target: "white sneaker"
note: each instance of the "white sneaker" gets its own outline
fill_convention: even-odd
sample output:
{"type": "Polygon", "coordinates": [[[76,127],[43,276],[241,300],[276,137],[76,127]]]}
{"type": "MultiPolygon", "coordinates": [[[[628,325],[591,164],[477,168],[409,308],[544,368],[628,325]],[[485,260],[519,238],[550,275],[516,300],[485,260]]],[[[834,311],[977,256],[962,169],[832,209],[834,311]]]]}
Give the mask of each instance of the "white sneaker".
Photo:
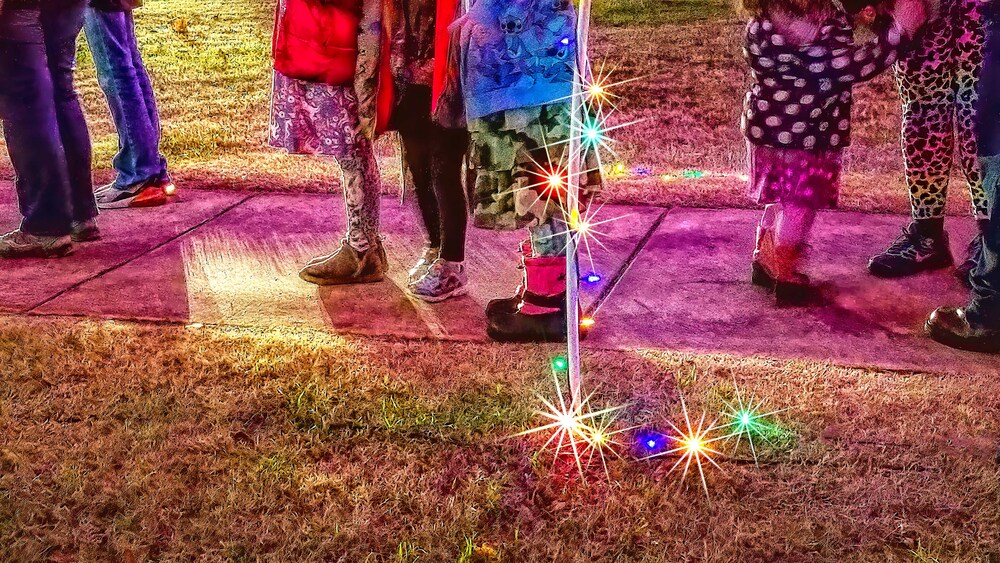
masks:
{"type": "Polygon", "coordinates": [[[412,269],[408,273],[407,286],[411,287],[427,274],[433,262],[437,260],[440,256],[440,248],[426,247],[421,257],[412,269]]]}
{"type": "Polygon", "coordinates": [[[463,263],[447,261],[439,258],[432,263],[424,276],[409,286],[411,294],[424,301],[435,303],[466,294],[468,282],[463,263]]]}

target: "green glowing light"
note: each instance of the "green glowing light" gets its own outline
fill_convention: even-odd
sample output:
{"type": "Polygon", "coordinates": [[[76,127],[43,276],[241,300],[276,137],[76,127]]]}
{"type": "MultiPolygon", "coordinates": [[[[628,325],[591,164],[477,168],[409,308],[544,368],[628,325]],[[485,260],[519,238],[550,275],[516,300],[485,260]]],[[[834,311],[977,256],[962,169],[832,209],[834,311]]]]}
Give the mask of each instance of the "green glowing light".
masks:
{"type": "Polygon", "coordinates": [[[551,365],[553,370],[558,372],[565,371],[568,367],[568,360],[564,357],[560,356],[552,359],[551,365]]]}

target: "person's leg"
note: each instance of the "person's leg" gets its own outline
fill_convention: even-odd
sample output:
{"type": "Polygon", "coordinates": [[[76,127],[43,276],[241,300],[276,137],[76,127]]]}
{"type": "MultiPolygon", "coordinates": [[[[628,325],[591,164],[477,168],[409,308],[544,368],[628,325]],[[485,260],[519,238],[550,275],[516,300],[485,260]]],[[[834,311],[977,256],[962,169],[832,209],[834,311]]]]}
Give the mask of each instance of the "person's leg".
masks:
{"type": "Polygon", "coordinates": [[[401,136],[405,162],[411,174],[428,241],[427,248],[408,276],[408,288],[414,296],[427,301],[436,302],[464,294],[467,278],[463,267],[467,216],[466,202],[462,180],[462,161],[465,151],[459,139],[464,138],[464,131],[450,131],[434,123],[431,117],[431,88],[420,85],[408,85],[396,112],[396,124],[401,136]]]}
{"type": "Polygon", "coordinates": [[[432,171],[433,142],[437,132],[430,116],[431,102],[430,88],[416,85],[408,85],[395,111],[394,124],[400,134],[405,164],[412,178],[415,194],[427,237],[427,247],[440,250],[442,244],[441,235],[441,219],[438,201],[434,189],[432,171]]]}
{"type": "Polygon", "coordinates": [[[466,189],[463,180],[464,171],[463,164],[468,146],[468,135],[465,130],[436,127],[431,158],[431,169],[432,181],[438,205],[441,228],[441,258],[454,262],[463,262],[465,258],[466,237],[469,213],[466,189]]]}
{"type": "Polygon", "coordinates": [[[359,253],[363,253],[379,244],[380,230],[380,194],[378,189],[379,179],[374,153],[370,141],[361,137],[354,148],[347,154],[337,159],[343,171],[343,189],[348,221],[346,238],[349,245],[359,253]]]}
{"type": "Polygon", "coordinates": [[[85,3],[81,1],[72,6],[43,9],[43,23],[49,67],[53,79],[55,107],[62,143],[66,157],[72,207],[72,218],[75,224],[85,223],[95,218],[98,212],[94,196],[91,172],[92,157],[90,136],[74,83],[77,39],[83,24],[85,3]]]}
{"type": "Polygon", "coordinates": [[[957,3],[955,16],[960,23],[957,27],[964,32],[958,34],[956,52],[956,124],[957,128],[956,145],[957,158],[970,190],[973,214],[977,221],[980,231],[970,244],[966,258],[956,269],[956,275],[963,283],[971,284],[970,277],[982,253],[983,235],[989,228],[990,212],[978,156],[978,143],[975,128],[976,105],[978,101],[978,84],[983,64],[984,31],[982,18],[976,0],[962,0],[957,3]]]}
{"type": "Polygon", "coordinates": [[[149,144],[155,148],[161,172],[160,179],[168,183],[170,179],[166,157],[160,151],[160,144],[162,133],[159,111],[153,86],[139,47],[135,31],[134,15],[129,11],[128,16],[131,33],[128,38],[130,49],[132,53],[132,65],[135,70],[138,83],[144,99],[153,137],[149,144]]]}
{"type": "MultiPolygon", "coordinates": [[[[1000,223],[992,221],[985,226],[981,257],[971,276],[972,297],[968,307],[941,307],[933,312],[925,325],[926,332],[935,340],[951,347],[982,352],[1000,352],[1000,223]]],[[[990,216],[996,218],[1000,208],[1000,116],[1000,10],[990,5],[983,5],[987,12],[984,65],[978,91],[979,98],[976,108],[977,134],[984,180],[983,184],[990,216]]]]}
{"type": "Polygon", "coordinates": [[[377,165],[371,143],[365,136],[359,135],[351,148],[344,154],[336,157],[343,172],[342,182],[347,218],[346,234],[340,248],[332,254],[319,257],[309,262],[298,274],[302,280],[319,285],[336,285],[377,282],[383,280],[388,269],[387,259],[380,237],[380,182],[377,165]]]}
{"type": "Polygon", "coordinates": [[[340,247],[334,253],[311,260],[299,273],[302,280],[319,285],[336,285],[377,282],[384,279],[389,267],[380,234],[380,179],[371,141],[361,132],[357,100],[351,87],[334,88],[324,85],[296,81],[276,75],[274,91],[286,100],[292,100],[290,106],[275,105],[272,112],[272,142],[285,141],[293,151],[319,153],[315,147],[322,147],[322,154],[335,156],[343,172],[341,186],[343,191],[347,220],[346,232],[340,247]],[[280,138],[291,132],[304,138],[280,138]],[[314,121],[314,116],[323,116],[323,121],[314,121]],[[288,121],[274,119],[279,116],[288,121]]]}
{"type": "MultiPolygon", "coordinates": [[[[984,233],[983,251],[977,267],[972,273],[971,279],[973,288],[972,301],[966,312],[972,323],[1000,330],[1000,222],[991,222],[984,233]]],[[[1000,156],[982,157],[984,176],[984,188],[992,217],[1000,212],[1000,156]]]]}
{"type": "Polygon", "coordinates": [[[40,236],[67,236],[71,230],[72,214],[67,166],[54,105],[54,89],[48,65],[40,10],[7,10],[0,14],[0,94],[0,115],[10,158],[15,170],[19,206],[23,218],[21,229],[24,233],[40,236]]]}
{"type": "Polygon", "coordinates": [[[85,30],[88,42],[96,66],[99,84],[104,92],[119,136],[119,151],[112,163],[118,175],[113,186],[120,188],[138,185],[151,179],[160,177],[164,172],[158,149],[159,130],[150,119],[151,112],[147,106],[147,95],[140,82],[141,71],[133,65],[137,57],[134,26],[130,12],[104,11],[91,8],[87,10],[85,30]]]}
{"type": "Polygon", "coordinates": [[[881,277],[902,277],[928,270],[949,267],[954,263],[944,230],[945,203],[955,153],[955,116],[956,98],[955,79],[956,55],[954,42],[955,24],[950,17],[945,17],[930,26],[920,44],[896,68],[897,82],[903,103],[902,122],[902,141],[906,181],[910,195],[912,222],[901,236],[885,251],[871,259],[868,267],[872,274],[881,277]]]}

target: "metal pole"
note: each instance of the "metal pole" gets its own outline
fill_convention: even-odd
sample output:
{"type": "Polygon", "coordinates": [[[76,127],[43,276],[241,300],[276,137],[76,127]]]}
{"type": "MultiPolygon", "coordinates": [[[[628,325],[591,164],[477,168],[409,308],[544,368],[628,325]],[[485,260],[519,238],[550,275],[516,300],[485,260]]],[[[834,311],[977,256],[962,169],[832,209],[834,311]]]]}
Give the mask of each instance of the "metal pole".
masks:
{"type": "Polygon", "coordinates": [[[566,205],[569,216],[565,218],[567,222],[568,239],[566,259],[568,372],[573,408],[579,408],[582,398],[582,385],[580,343],[580,309],[578,252],[579,236],[575,230],[576,222],[580,217],[579,187],[583,172],[582,133],[580,129],[584,110],[582,85],[588,70],[588,51],[590,8],[591,0],[581,0],[577,20],[576,36],[577,40],[571,108],[571,130],[568,150],[567,173],[568,179],[566,205]]]}

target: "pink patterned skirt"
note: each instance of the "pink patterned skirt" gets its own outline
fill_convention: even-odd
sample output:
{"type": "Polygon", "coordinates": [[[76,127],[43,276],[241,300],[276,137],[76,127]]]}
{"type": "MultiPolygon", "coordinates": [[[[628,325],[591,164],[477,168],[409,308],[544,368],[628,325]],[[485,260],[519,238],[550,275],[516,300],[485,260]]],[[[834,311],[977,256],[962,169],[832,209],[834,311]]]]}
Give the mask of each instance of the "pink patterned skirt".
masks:
{"type": "Polygon", "coordinates": [[[814,209],[834,208],[838,205],[843,156],[843,150],[829,150],[815,151],[795,149],[782,149],[765,146],[759,146],[748,143],[749,182],[748,189],[750,197],[760,204],[789,203],[814,209]]]}

